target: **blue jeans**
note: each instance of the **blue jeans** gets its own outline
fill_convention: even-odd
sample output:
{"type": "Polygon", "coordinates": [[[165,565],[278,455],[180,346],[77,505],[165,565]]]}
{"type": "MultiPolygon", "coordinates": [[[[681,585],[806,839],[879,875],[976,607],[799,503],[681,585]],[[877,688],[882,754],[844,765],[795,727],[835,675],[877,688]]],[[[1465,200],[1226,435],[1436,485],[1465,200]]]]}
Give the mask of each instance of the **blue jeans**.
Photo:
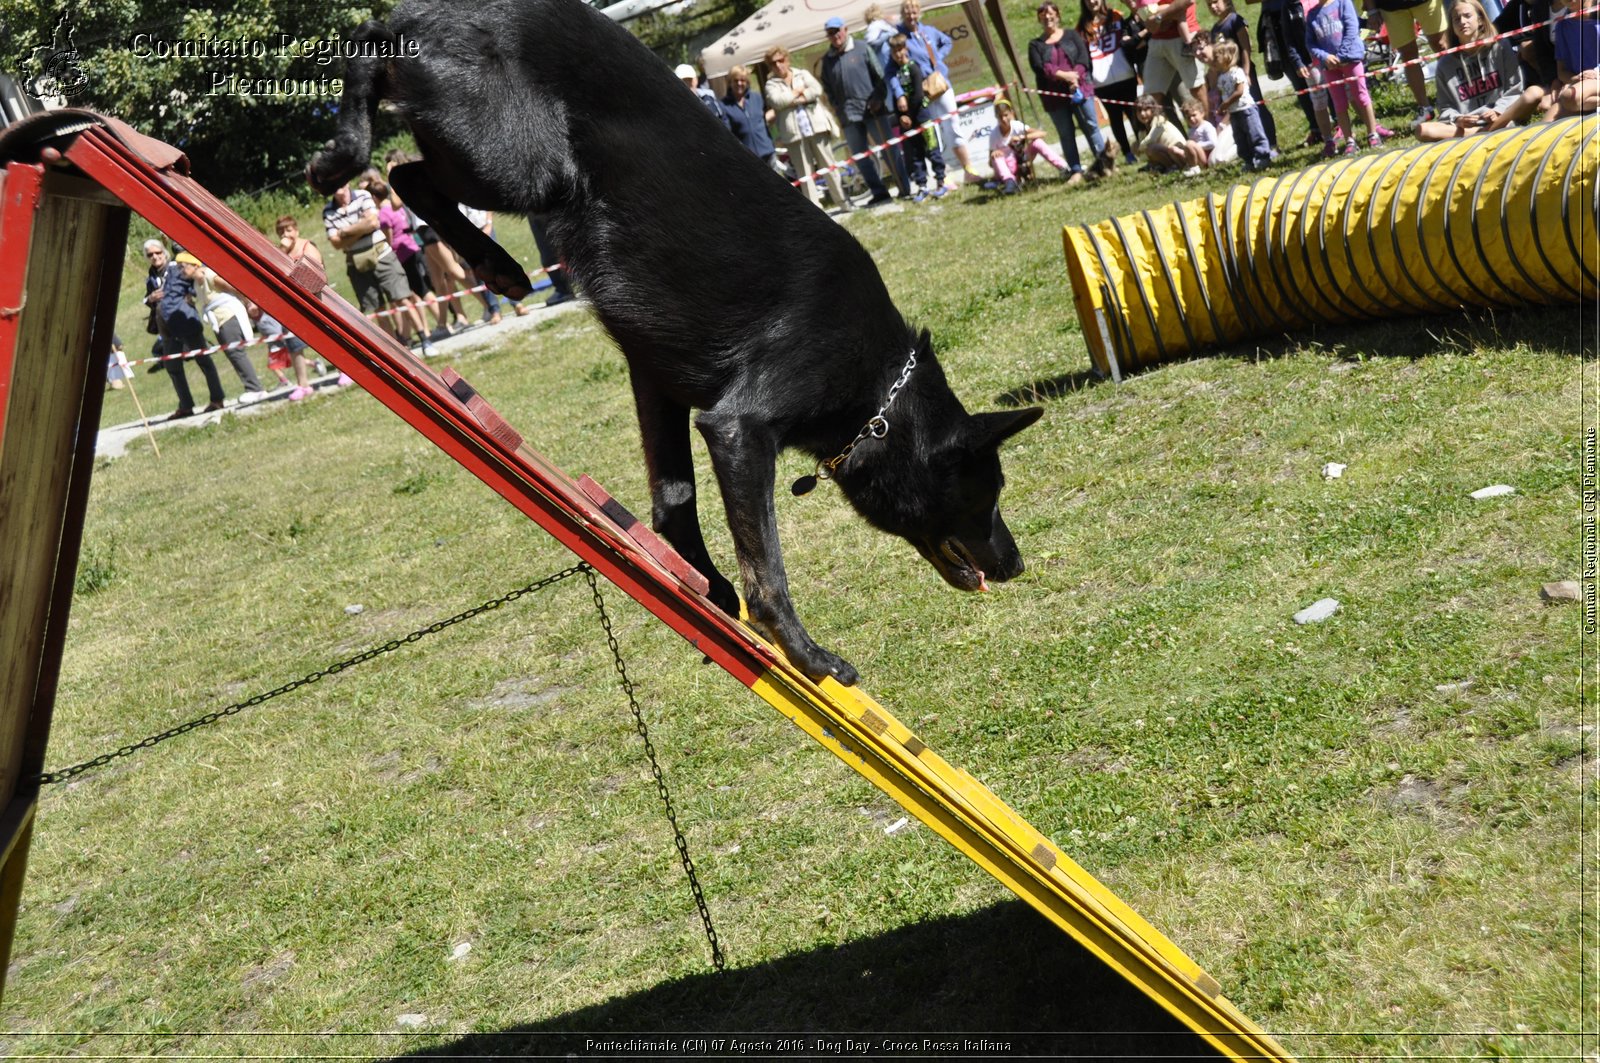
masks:
{"type": "Polygon", "coordinates": [[[1105,151],[1105,138],[1099,127],[1095,101],[1087,97],[1083,102],[1047,112],[1056,128],[1061,142],[1062,150],[1072,172],[1081,172],[1082,168],[1074,125],[1074,118],[1081,127],[1095,157],[1099,157],[1105,151]]]}
{"type": "MultiPolygon", "coordinates": [[[[882,181],[874,156],[869,155],[855,163],[872,194],[874,201],[889,198],[889,194],[882,181]]],[[[870,143],[867,130],[867,122],[841,122],[847,144],[852,155],[866,151],[870,143]]]]}

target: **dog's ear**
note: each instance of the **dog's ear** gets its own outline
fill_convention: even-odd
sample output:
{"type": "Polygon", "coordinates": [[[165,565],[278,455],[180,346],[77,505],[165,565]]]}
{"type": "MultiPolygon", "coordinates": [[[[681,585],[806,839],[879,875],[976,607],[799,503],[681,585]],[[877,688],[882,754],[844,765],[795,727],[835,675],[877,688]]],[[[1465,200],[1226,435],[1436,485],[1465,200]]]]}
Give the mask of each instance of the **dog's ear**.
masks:
{"type": "Polygon", "coordinates": [[[980,413],[972,416],[968,426],[968,445],[974,450],[997,447],[1007,439],[1033,424],[1041,417],[1044,411],[1042,407],[1028,407],[1012,411],[980,413]]]}

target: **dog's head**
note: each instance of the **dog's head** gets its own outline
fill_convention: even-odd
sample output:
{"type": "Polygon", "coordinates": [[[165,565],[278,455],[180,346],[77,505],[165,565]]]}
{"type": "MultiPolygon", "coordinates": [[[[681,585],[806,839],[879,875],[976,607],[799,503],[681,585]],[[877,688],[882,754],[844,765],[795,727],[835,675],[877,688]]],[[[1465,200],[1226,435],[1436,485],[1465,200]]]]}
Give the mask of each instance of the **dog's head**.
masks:
{"type": "MultiPolygon", "coordinates": [[[[902,437],[853,469],[848,466],[840,471],[838,482],[856,509],[874,526],[908,540],[951,586],[967,591],[985,590],[988,581],[1003,582],[1021,574],[1025,565],[999,509],[998,500],[1004,481],[999,455],[1000,444],[1037,421],[1044,411],[1039,407],[968,415],[949,392],[935,363],[929,375],[954,408],[938,414],[939,425],[905,426],[902,437]]],[[[907,409],[898,421],[919,414],[907,409]]]]}

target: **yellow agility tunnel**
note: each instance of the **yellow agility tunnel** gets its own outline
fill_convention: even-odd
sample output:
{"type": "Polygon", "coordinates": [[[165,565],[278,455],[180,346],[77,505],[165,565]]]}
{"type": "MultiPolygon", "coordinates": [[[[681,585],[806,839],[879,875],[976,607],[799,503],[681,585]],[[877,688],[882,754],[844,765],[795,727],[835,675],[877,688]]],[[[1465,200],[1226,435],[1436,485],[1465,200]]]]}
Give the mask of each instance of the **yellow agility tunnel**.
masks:
{"type": "Polygon", "coordinates": [[[1453,311],[1465,308],[1571,304],[1600,295],[1600,241],[1595,237],[1600,205],[1595,169],[1600,121],[1592,115],[1329,162],[1153,210],[1064,229],[1065,256],[1080,322],[1095,368],[1111,377],[1222,344],[1324,324],[1453,311]]]}

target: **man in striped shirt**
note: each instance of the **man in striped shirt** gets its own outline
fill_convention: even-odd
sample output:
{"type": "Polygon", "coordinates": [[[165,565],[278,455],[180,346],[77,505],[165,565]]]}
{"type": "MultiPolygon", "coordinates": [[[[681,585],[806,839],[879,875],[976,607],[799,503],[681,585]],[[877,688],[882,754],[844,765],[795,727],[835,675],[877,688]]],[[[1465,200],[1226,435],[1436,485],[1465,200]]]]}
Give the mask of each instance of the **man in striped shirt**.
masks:
{"type": "Polygon", "coordinates": [[[402,268],[380,227],[378,209],[370,193],[364,189],[352,189],[347,184],[336,190],[322,212],[329,243],[346,255],[347,273],[362,312],[369,315],[378,311],[386,298],[394,310],[392,328],[399,339],[408,345],[413,331],[421,338],[421,354],[430,358],[437,353],[427,338],[427,332],[402,268]]]}

